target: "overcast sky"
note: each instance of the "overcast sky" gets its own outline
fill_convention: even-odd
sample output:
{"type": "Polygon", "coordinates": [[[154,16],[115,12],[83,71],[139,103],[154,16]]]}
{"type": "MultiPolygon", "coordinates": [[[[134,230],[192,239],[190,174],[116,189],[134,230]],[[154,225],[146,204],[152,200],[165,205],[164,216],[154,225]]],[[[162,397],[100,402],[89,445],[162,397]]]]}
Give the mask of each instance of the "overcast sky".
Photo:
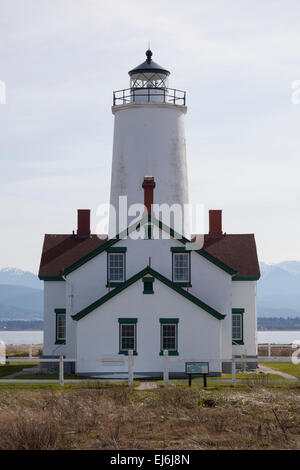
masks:
{"type": "Polygon", "coordinates": [[[129,87],[128,70],[142,62],[149,40],[153,51],[153,59],[171,71],[170,87],[187,90],[186,130],[190,197],[192,203],[204,203],[206,208],[223,209],[223,228],[228,233],[255,233],[260,260],[271,263],[286,260],[300,260],[300,183],[300,105],[292,104],[292,83],[300,78],[300,0],[167,0],[116,0],[109,2],[102,0],[0,0],[0,78],[6,85],[6,104],[0,104],[0,239],[0,267],[12,266],[37,272],[44,233],[69,233],[76,228],[76,208],[90,208],[94,211],[98,204],[108,202],[111,164],[113,120],[111,112],[112,90],[129,87]]]}

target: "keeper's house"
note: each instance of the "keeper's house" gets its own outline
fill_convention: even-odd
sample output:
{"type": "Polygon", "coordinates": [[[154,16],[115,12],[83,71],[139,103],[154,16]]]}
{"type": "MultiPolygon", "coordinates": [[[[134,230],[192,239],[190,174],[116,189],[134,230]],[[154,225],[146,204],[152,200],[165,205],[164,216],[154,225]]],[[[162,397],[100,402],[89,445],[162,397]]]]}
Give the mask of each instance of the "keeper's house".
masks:
{"type": "Polygon", "coordinates": [[[100,238],[90,232],[90,210],[79,210],[77,233],[45,235],[39,275],[44,282],[44,356],[51,358],[63,355],[68,358],[77,358],[76,373],[89,374],[123,373],[127,371],[127,357],[129,349],[134,351],[134,372],[145,374],[161,374],[163,370],[163,350],[168,350],[170,374],[184,373],[186,361],[208,361],[211,374],[230,370],[231,355],[245,355],[249,358],[257,358],[257,330],[256,285],[260,276],[254,234],[225,234],[222,229],[222,211],[214,210],[209,212],[209,229],[201,249],[192,249],[189,221],[185,220],[180,234],[174,232],[163,216],[159,219],[153,215],[153,203],[183,206],[188,203],[188,190],[183,119],[187,109],[185,93],[168,88],[168,71],[152,61],[152,52],[147,50],[147,61],[130,71],[130,88],[114,95],[113,111],[115,122],[111,190],[111,203],[119,212],[118,197],[126,194],[129,204],[144,202],[146,210],[144,215],[119,235],[114,234],[111,223],[108,236],[100,238]]]}

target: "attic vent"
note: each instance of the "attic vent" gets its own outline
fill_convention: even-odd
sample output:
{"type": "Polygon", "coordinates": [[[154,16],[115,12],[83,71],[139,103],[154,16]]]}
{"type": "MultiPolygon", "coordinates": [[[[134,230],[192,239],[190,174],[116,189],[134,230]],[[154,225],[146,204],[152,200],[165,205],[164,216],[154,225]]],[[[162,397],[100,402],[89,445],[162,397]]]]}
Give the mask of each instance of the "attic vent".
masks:
{"type": "Polygon", "coordinates": [[[143,294],[154,294],[153,286],[154,278],[149,276],[143,278],[144,287],[143,294]]]}

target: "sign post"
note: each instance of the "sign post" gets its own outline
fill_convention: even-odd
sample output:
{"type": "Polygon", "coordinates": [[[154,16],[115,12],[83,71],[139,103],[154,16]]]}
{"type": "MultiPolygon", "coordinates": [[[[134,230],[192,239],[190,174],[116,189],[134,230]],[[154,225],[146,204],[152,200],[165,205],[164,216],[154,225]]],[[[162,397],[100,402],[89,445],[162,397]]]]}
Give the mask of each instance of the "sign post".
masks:
{"type": "Polygon", "coordinates": [[[185,365],[185,372],[188,376],[188,382],[189,388],[192,384],[192,377],[195,376],[202,376],[203,378],[203,385],[206,389],[207,385],[207,376],[209,372],[209,363],[207,362],[186,362],[185,365]]]}

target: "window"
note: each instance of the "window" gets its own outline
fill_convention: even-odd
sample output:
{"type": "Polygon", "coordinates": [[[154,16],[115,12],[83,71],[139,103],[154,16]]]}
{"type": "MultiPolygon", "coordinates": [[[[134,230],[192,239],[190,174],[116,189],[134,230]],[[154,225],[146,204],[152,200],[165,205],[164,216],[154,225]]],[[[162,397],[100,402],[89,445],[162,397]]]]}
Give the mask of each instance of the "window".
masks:
{"type": "Polygon", "coordinates": [[[180,283],[186,283],[184,284],[190,283],[190,253],[173,253],[173,282],[180,283]]]}
{"type": "Polygon", "coordinates": [[[161,349],[160,354],[162,355],[164,350],[168,350],[169,355],[178,355],[178,319],[164,319],[160,318],[161,328],[161,349]]]}
{"type": "Polygon", "coordinates": [[[66,310],[64,309],[55,309],[56,317],[56,343],[59,344],[64,344],[66,339],[66,310]]]}
{"type": "Polygon", "coordinates": [[[137,319],[133,318],[119,318],[119,354],[128,354],[128,350],[132,350],[135,355],[137,354],[136,349],[136,327],[137,319]]]}
{"type": "MultiPolygon", "coordinates": [[[[240,344],[243,344],[243,314],[241,313],[234,313],[234,310],[239,310],[237,309],[233,309],[232,318],[232,338],[233,342],[236,342],[240,344]]],[[[244,309],[239,309],[242,310],[244,309]]]]}
{"type": "Polygon", "coordinates": [[[108,253],[108,282],[113,283],[117,283],[124,282],[125,280],[125,253],[121,253],[119,252],[117,253],[108,253]]]}

